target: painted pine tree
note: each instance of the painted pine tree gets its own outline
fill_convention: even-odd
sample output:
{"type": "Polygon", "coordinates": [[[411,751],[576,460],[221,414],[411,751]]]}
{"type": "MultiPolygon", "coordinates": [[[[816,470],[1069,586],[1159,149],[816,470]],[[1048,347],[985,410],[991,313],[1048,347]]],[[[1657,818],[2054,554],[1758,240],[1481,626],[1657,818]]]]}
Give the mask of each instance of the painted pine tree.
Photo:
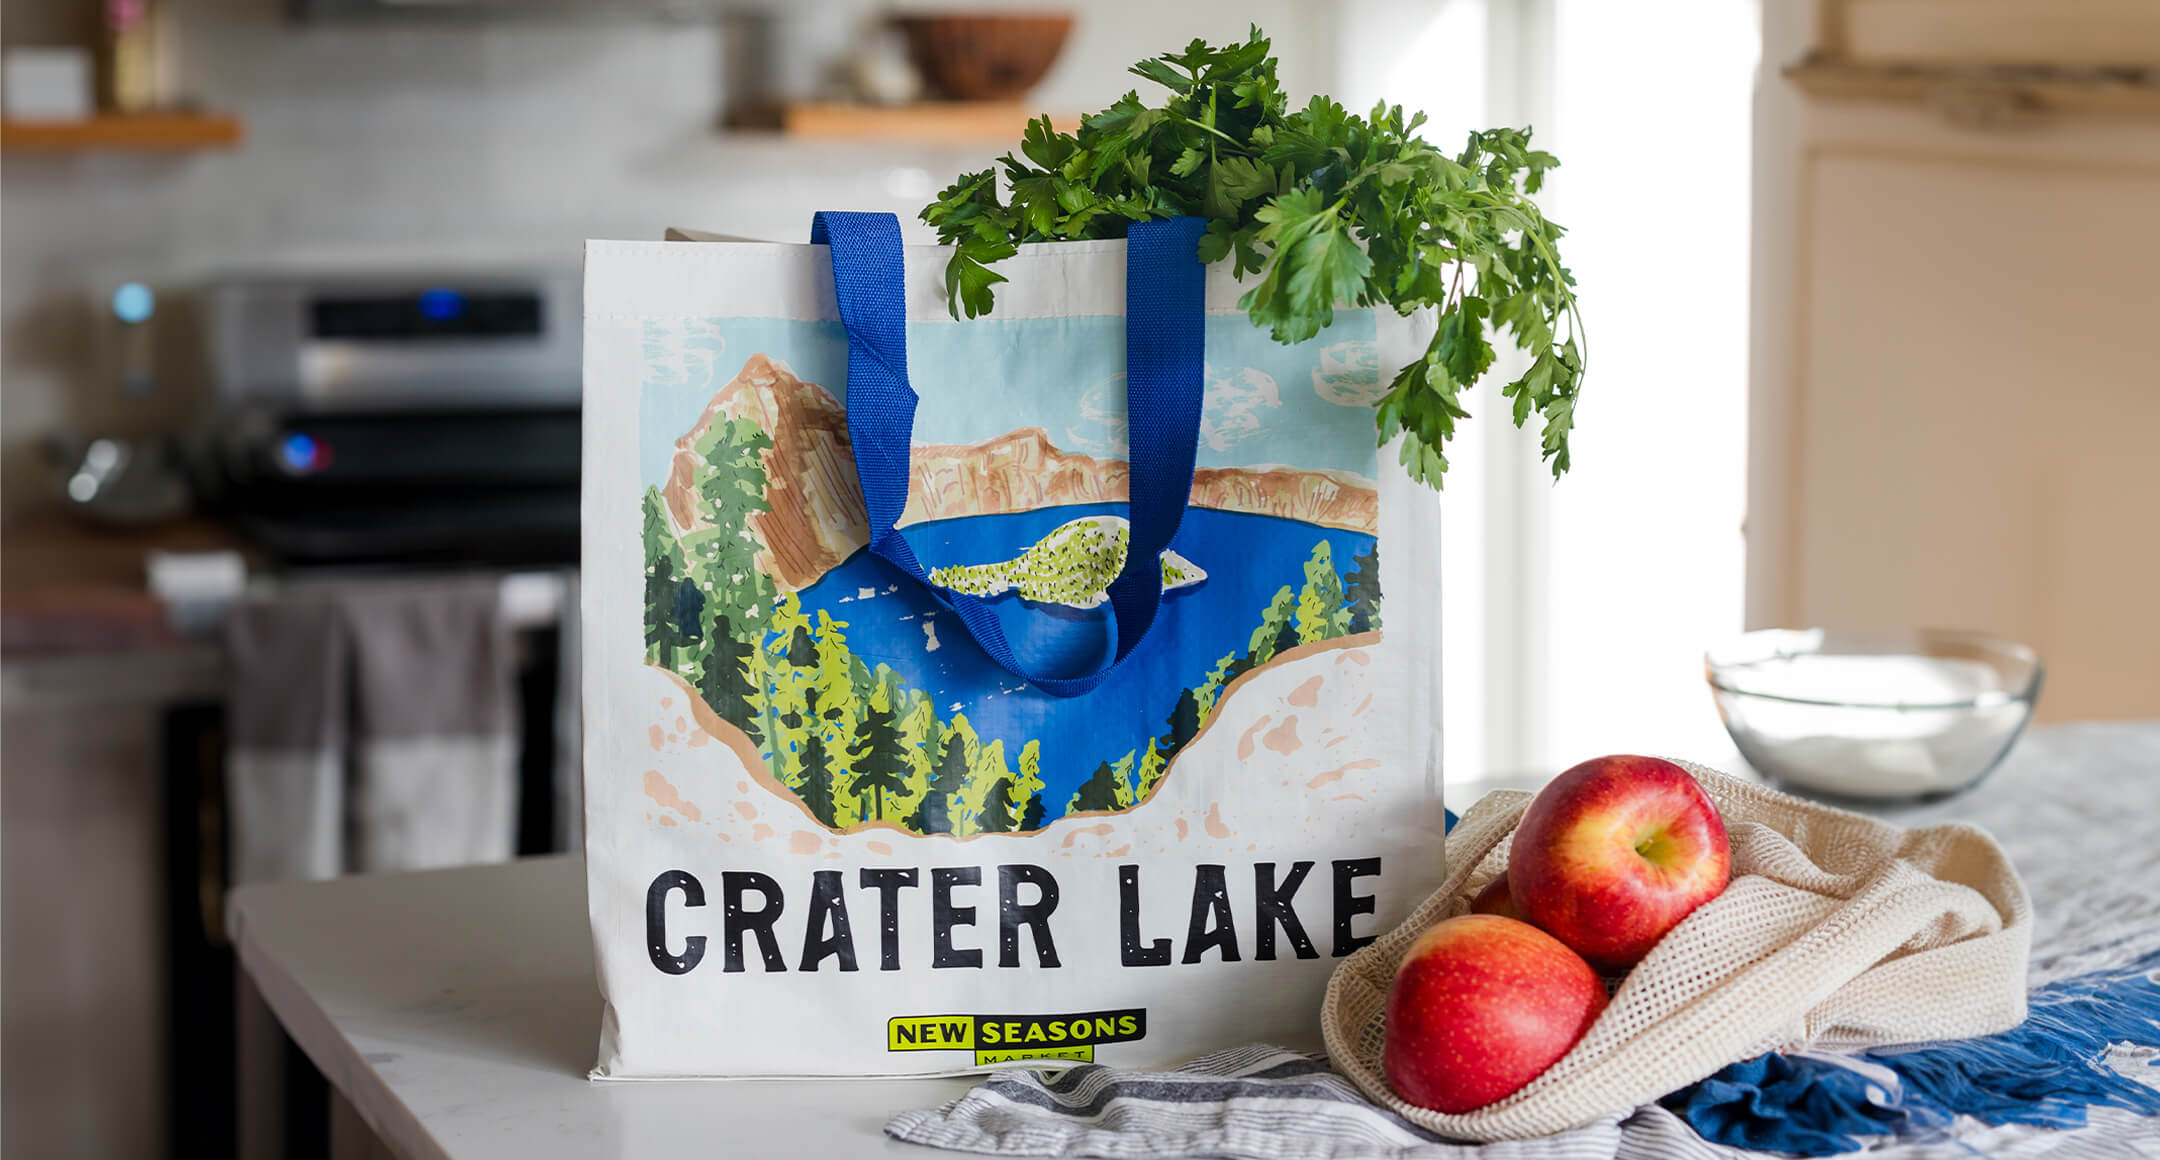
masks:
{"type": "MultiPolygon", "coordinates": [[[[882,664],[874,674],[861,657],[850,650],[846,655],[848,680],[851,688],[849,700],[852,712],[845,724],[851,739],[854,734],[859,732],[872,701],[877,698],[887,680],[897,680],[897,676],[882,664]]],[[[848,759],[848,767],[852,770],[858,768],[851,753],[848,759]]],[[[890,693],[886,693],[885,704],[891,705],[890,693]]],[[[850,811],[854,808],[855,799],[850,798],[850,811]]]]}
{"type": "Polygon", "coordinates": [[[765,675],[764,690],[765,754],[777,779],[793,787],[801,782],[803,744],[810,717],[806,698],[814,683],[816,657],[814,644],[797,595],[789,591],[776,602],[769,625],[769,639],[763,650],[765,675]]]}
{"type": "Polygon", "coordinates": [[[675,593],[683,577],[682,553],[667,518],[658,487],[648,487],[643,500],[643,542],[645,557],[645,638],[648,660],[674,672],[680,643],[674,616],[675,593]]]}
{"type": "Polygon", "coordinates": [[[1136,803],[1135,760],[1135,752],[1130,751],[1112,765],[1112,772],[1115,779],[1115,809],[1129,809],[1136,803]]]}
{"type": "Polygon", "coordinates": [[[1285,624],[1293,625],[1297,595],[1285,584],[1277,593],[1263,613],[1261,623],[1250,636],[1247,655],[1254,666],[1267,662],[1278,650],[1278,644],[1285,624]]]}
{"type": "Polygon", "coordinates": [[[1349,620],[1342,583],[1332,561],[1332,549],[1329,541],[1323,540],[1317,544],[1304,568],[1305,581],[1296,605],[1295,624],[1298,643],[1310,643],[1340,637],[1346,631],[1349,620]]]}
{"type": "Polygon", "coordinates": [[[1134,790],[1134,802],[1145,802],[1152,793],[1167,767],[1169,755],[1160,748],[1157,739],[1150,738],[1138,765],[1138,781],[1134,790]]]}
{"type": "Polygon", "coordinates": [[[1301,636],[1295,619],[1282,621],[1278,628],[1276,637],[1269,651],[1269,660],[1293,650],[1304,642],[1301,636]]]}
{"type": "Polygon", "coordinates": [[[966,786],[972,766],[975,735],[964,715],[956,715],[946,730],[939,764],[910,827],[919,833],[954,833],[954,803],[966,786]]]}
{"type": "MultiPolygon", "coordinates": [[[[1180,692],[1168,721],[1169,732],[1166,737],[1166,747],[1171,753],[1179,750],[1197,734],[1203,722],[1203,712],[1198,691],[1187,689],[1180,692]]],[[[1222,662],[1226,665],[1230,658],[1224,657],[1222,662]]]]}
{"type": "Polygon", "coordinates": [[[1204,723],[1212,714],[1215,705],[1223,689],[1242,669],[1236,667],[1245,661],[1241,654],[1231,653],[1219,658],[1215,667],[1200,686],[1194,692],[1194,701],[1198,719],[1204,723]]]}
{"type": "Polygon", "coordinates": [[[860,714],[855,703],[858,695],[854,672],[857,662],[848,646],[846,632],[850,622],[834,619],[827,610],[817,610],[813,649],[814,679],[826,717],[832,720],[852,719],[860,714]]]}
{"type": "Polygon", "coordinates": [[[758,647],[772,609],[773,584],[756,565],[762,547],[750,523],[750,516],[770,509],[763,496],[767,482],[761,453],[771,446],[769,438],[753,421],[718,419],[693,449],[700,455],[691,480],[702,502],[700,513],[706,525],[684,535],[685,570],[702,596],[698,635],[704,638],[694,682],[709,706],[729,720],[744,721],[757,690],[745,688],[748,650],[758,647]]]}
{"type": "MultiPolygon", "coordinates": [[[[701,651],[706,637],[705,614],[708,604],[699,585],[692,577],[685,576],[677,583],[669,615],[672,623],[673,634],[678,650],[688,649],[701,651]]],[[[694,662],[688,665],[678,659],[677,672],[694,667],[694,662]]]]}
{"type": "Polygon", "coordinates": [[[895,699],[905,697],[906,709],[897,714],[903,751],[912,769],[926,781],[937,763],[944,726],[931,699],[920,690],[899,685],[895,678],[895,699]]]}
{"type": "Polygon", "coordinates": [[[893,693],[890,683],[878,682],[855,732],[852,760],[856,774],[852,788],[861,820],[883,820],[898,812],[911,770],[902,747],[902,741],[890,703],[893,693]]]}
{"type": "Polygon", "coordinates": [[[773,736],[774,750],[768,758],[774,776],[783,784],[799,790],[804,780],[802,764],[807,718],[802,710],[791,708],[777,714],[773,721],[773,736]]]}
{"type": "Polygon", "coordinates": [[[1041,775],[1041,746],[1038,740],[1030,739],[1022,747],[1017,763],[1017,774],[1012,792],[1021,830],[1032,830],[1040,828],[1043,811],[1042,794],[1046,787],[1041,775]]]}
{"type": "Polygon", "coordinates": [[[807,715],[812,723],[805,731],[801,751],[802,782],[796,787],[799,796],[812,815],[823,825],[831,827],[837,826],[838,804],[835,782],[825,738],[825,731],[814,724],[819,716],[819,691],[814,689],[808,693],[807,715]]]}
{"type": "Polygon", "coordinates": [[[1353,558],[1357,569],[1345,579],[1345,596],[1349,609],[1348,632],[1354,634],[1377,630],[1382,627],[1380,608],[1381,597],[1380,572],[1377,542],[1353,558]]]}
{"type": "Polygon", "coordinates": [[[751,741],[766,758],[769,770],[772,765],[770,753],[772,740],[770,732],[773,724],[770,696],[769,653],[755,641],[745,641],[744,667],[749,689],[745,699],[746,712],[743,725],[751,741]]]}
{"type": "Polygon", "coordinates": [[[952,811],[953,833],[962,836],[983,832],[983,816],[992,787],[1002,780],[1010,782],[1013,774],[1007,765],[1003,739],[992,739],[985,742],[978,738],[966,784],[954,802],[952,811]]]}
{"type": "Polygon", "coordinates": [[[703,655],[697,687],[700,695],[708,707],[725,720],[740,723],[754,719],[752,701],[755,688],[751,682],[751,655],[757,651],[750,643],[737,637],[729,620],[723,616],[713,620],[710,644],[703,655]]]}
{"type": "Polygon", "coordinates": [[[807,680],[817,667],[815,640],[808,620],[800,620],[792,625],[791,629],[777,641],[780,649],[790,664],[802,672],[807,680]]]}
{"type": "Polygon", "coordinates": [[[846,632],[851,622],[836,619],[828,611],[818,610],[813,635],[817,686],[826,698],[854,702],[861,697],[868,684],[866,671],[850,649],[846,632]]]}
{"type": "Polygon", "coordinates": [[[1118,809],[1118,784],[1115,772],[1109,762],[1104,762],[1084,781],[1075,792],[1066,809],[1067,814],[1089,812],[1112,811],[1118,809]]]}
{"type": "Polygon", "coordinates": [[[819,609],[815,637],[815,668],[813,683],[816,693],[815,710],[810,715],[821,741],[822,754],[836,798],[835,815],[839,825],[851,824],[855,814],[857,797],[850,791],[855,771],[849,748],[863,713],[860,691],[867,682],[857,680],[861,665],[848,647],[844,630],[848,624],[819,609]]]}
{"type": "MultiPolygon", "coordinates": [[[[888,804],[888,816],[895,819],[913,819],[928,792],[936,769],[944,728],[929,698],[918,689],[904,689],[908,709],[899,718],[900,743],[908,768],[906,783],[899,802],[888,804]]],[[[894,696],[898,699],[904,688],[896,684],[894,696]]],[[[914,829],[914,821],[903,823],[914,829]]]]}
{"type": "Polygon", "coordinates": [[[708,592],[715,616],[725,616],[740,626],[761,620],[773,594],[771,582],[755,564],[762,547],[751,525],[750,516],[771,510],[765,498],[767,482],[762,453],[772,445],[769,437],[754,421],[718,419],[694,448],[701,457],[691,480],[704,505],[701,513],[710,526],[684,537],[692,568],[708,592]]]}
{"type": "Polygon", "coordinates": [[[997,779],[987,788],[982,806],[974,821],[975,832],[983,833],[1011,833],[1017,828],[1018,822],[1013,800],[1013,780],[1009,775],[997,779]]]}

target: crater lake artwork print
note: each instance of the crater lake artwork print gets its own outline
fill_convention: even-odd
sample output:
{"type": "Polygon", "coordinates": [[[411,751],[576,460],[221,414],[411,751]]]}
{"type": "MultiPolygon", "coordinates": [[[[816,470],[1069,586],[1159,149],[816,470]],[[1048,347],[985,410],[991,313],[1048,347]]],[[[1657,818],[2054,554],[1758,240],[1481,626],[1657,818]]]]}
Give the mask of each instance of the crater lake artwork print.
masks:
{"type": "MultiPolygon", "coordinates": [[[[1369,311],[1340,311],[1325,343],[1281,347],[1239,314],[1208,317],[1206,395],[1191,505],[1161,564],[1165,594],[1155,629],[1108,683],[1077,699],[1050,697],[996,666],[927,590],[863,548],[868,533],[845,425],[846,336],[839,326],[740,318],[647,322],[639,430],[643,509],[645,659],[703,704],[702,724],[818,825],[837,833],[877,827],[957,837],[1032,832],[1063,816],[1125,811],[1147,800],[1250,672],[1372,639],[1382,630],[1371,425],[1342,421],[1342,407],[1367,408],[1381,391],[1369,311]]],[[[936,585],[989,599],[1018,655],[1037,671],[1073,672],[1096,666],[1116,648],[1106,587],[1123,566],[1127,539],[1122,317],[976,320],[911,326],[910,375],[920,395],[903,532],[936,585]]]]}

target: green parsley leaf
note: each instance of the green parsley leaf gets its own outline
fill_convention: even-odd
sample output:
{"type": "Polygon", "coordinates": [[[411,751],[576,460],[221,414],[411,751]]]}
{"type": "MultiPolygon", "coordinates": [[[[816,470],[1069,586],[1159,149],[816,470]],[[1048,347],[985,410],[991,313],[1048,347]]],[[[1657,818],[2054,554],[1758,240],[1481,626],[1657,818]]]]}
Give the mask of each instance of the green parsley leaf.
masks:
{"type": "Polygon", "coordinates": [[[1460,152],[1444,153],[1417,135],[1425,116],[1382,103],[1362,118],[1320,95],[1293,109],[1278,80],[1269,40],[1255,27],[1244,42],[1215,47],[1201,41],[1133,66],[1132,73],[1169,91],[1160,106],[1149,106],[1134,91],[1082,121],[1077,133],[1058,133],[1047,117],[1031,120],[1018,149],[995,168],[962,175],[920,214],[953,249],[946,274],[953,316],[979,317],[994,308],[995,265],[1032,241],[1122,237],[1130,222],[1193,214],[1210,220],[1198,250],[1203,262],[1230,261],[1237,277],[1252,280],[1239,303],[1253,322],[1284,342],[1303,342],[1328,327],[1339,304],[1386,305],[1405,315],[1430,308],[1437,316],[1433,339],[1418,360],[1396,372],[1374,411],[1379,442],[1400,439],[1399,460],[1413,477],[1438,487],[1466,392],[1491,371],[1501,334],[1529,356],[1528,369],[1499,389],[1519,427],[1541,418],[1541,446],[1557,477],[1570,466],[1568,444],[1585,363],[1574,282],[1557,252],[1564,231],[1531,200],[1558,159],[1531,147],[1528,129],[1496,128],[1472,132],[1460,152]]]}

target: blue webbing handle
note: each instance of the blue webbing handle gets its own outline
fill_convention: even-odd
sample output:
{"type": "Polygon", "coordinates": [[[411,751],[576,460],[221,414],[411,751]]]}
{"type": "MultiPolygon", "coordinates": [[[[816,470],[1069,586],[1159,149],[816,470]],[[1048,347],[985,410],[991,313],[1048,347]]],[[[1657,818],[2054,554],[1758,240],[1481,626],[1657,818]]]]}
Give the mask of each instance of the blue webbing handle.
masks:
{"type": "Polygon", "coordinates": [[[869,550],[932,591],[996,664],[1052,696],[1075,697],[1099,687],[1136,650],[1154,625],[1162,597],[1160,554],[1176,535],[1190,496],[1202,406],[1205,269],[1196,253],[1206,220],[1192,216],[1134,224],[1129,228],[1127,260],[1127,394],[1130,440],[1130,530],[1125,565],[1108,590],[1117,632],[1115,656],[1093,671],[1062,677],[1034,674],[1018,660],[999,620],[984,599],[934,586],[896,525],[906,504],[916,394],[908,383],[904,263],[898,221],[891,213],[823,212],[814,215],[811,242],[829,246],[838,307],[849,341],[845,412],[869,524],[869,550]]]}

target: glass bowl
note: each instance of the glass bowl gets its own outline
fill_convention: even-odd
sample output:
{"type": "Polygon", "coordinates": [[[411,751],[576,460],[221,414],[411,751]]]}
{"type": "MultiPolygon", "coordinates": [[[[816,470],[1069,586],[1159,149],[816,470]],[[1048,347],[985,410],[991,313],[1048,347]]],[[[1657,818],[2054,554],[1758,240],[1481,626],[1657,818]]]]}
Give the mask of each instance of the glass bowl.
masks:
{"type": "Polygon", "coordinates": [[[1871,633],[1816,629],[1750,632],[1705,653],[1705,670],[1723,722],[1742,755],[1755,770],[1784,787],[1821,797],[1877,804],[1941,799],[1972,787],[1996,767],[2030,720],[2045,672],[2033,649],[1979,633],[1939,630],[1871,633]]]}

